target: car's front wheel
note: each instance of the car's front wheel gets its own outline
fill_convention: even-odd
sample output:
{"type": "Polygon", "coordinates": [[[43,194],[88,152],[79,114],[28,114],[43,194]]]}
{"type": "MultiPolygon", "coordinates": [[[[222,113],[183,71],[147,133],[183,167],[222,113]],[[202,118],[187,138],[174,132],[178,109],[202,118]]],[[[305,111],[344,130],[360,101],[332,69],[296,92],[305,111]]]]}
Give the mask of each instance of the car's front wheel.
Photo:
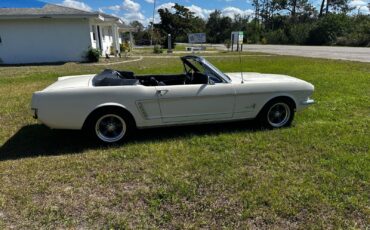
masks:
{"type": "Polygon", "coordinates": [[[131,132],[132,128],[132,122],[129,116],[123,112],[114,110],[108,111],[100,111],[95,113],[90,119],[87,130],[89,134],[93,136],[97,140],[102,143],[110,144],[113,143],[118,143],[124,141],[131,132]]]}
{"type": "Polygon", "coordinates": [[[293,120],[294,116],[294,103],[287,99],[275,99],[266,104],[261,113],[259,118],[263,125],[264,126],[268,128],[277,128],[286,127],[290,126],[293,120]]]}

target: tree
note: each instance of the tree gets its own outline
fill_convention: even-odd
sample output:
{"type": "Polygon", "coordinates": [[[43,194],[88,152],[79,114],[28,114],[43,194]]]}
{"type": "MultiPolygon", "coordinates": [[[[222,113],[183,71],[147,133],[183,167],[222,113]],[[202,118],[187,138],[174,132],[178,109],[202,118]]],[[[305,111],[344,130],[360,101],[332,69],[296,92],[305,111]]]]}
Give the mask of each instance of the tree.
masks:
{"type": "Polygon", "coordinates": [[[316,45],[330,45],[335,43],[337,38],[337,37],[341,36],[346,33],[345,32],[346,28],[348,28],[349,21],[347,16],[343,14],[331,14],[327,15],[323,16],[325,17],[320,18],[315,28],[314,28],[310,31],[309,38],[309,44],[316,45]]]}
{"type": "Polygon", "coordinates": [[[197,19],[191,11],[187,8],[176,3],[172,8],[174,10],[174,14],[167,8],[157,10],[160,16],[161,22],[153,26],[161,33],[162,41],[162,45],[167,49],[167,38],[168,34],[171,34],[172,42],[172,47],[174,47],[174,43],[178,37],[182,36],[186,36],[189,32],[196,31],[196,25],[199,24],[199,18],[197,19]]]}
{"type": "MultiPolygon", "coordinates": [[[[253,5],[255,9],[254,15],[252,21],[247,17],[240,15],[235,15],[231,18],[223,15],[221,11],[217,10],[211,13],[207,21],[198,17],[186,7],[176,4],[170,9],[162,9],[158,10],[161,18],[161,22],[154,25],[158,40],[165,47],[167,47],[167,35],[172,34],[172,43],[182,41],[187,42],[187,33],[203,32],[207,32],[207,41],[213,43],[227,43],[232,31],[244,31],[249,42],[258,43],[291,44],[342,45],[365,46],[370,46],[370,15],[364,15],[348,14],[353,8],[349,7],[349,0],[322,0],[318,10],[310,4],[308,0],[253,0],[253,5]]],[[[143,29],[143,34],[137,33],[134,38],[140,38],[147,34],[148,29],[143,28],[140,22],[133,22],[129,25],[139,28],[139,32],[143,29]]]]}
{"type": "Polygon", "coordinates": [[[222,29],[220,26],[220,22],[222,17],[221,12],[222,11],[216,10],[210,14],[208,20],[206,24],[207,32],[207,38],[209,42],[214,43],[219,43],[221,39],[219,38],[221,33],[222,29]]]}
{"type": "Polygon", "coordinates": [[[254,7],[254,18],[255,28],[258,28],[259,21],[260,9],[260,4],[259,0],[253,0],[252,4],[254,7]]]}
{"type": "Polygon", "coordinates": [[[349,4],[350,0],[331,0],[331,4],[330,4],[332,12],[342,13],[346,14],[354,9],[354,7],[350,7],[349,4]]]}
{"type": "Polygon", "coordinates": [[[346,14],[353,10],[355,8],[350,6],[349,4],[350,0],[322,0],[320,7],[319,17],[322,17],[324,8],[325,5],[325,14],[327,14],[330,12],[344,13],[346,14]]]}
{"type": "Polygon", "coordinates": [[[137,29],[137,31],[133,33],[134,41],[135,39],[135,44],[140,44],[138,45],[147,44],[150,38],[150,32],[148,28],[146,30],[145,28],[141,22],[137,21],[132,21],[129,25],[132,27],[137,29]]]}
{"type": "Polygon", "coordinates": [[[233,31],[247,31],[249,27],[249,16],[243,16],[238,14],[234,15],[233,19],[227,16],[223,16],[220,10],[216,10],[211,13],[206,24],[207,40],[212,43],[225,43],[226,40],[230,39],[231,33],[233,31]]]}
{"type": "Polygon", "coordinates": [[[134,28],[136,28],[138,32],[140,32],[144,30],[144,27],[142,23],[136,20],[134,21],[132,21],[129,25],[134,28]]]}
{"type": "Polygon", "coordinates": [[[320,18],[323,14],[324,7],[325,3],[325,0],[322,0],[320,8],[319,16],[320,18]]]}
{"type": "Polygon", "coordinates": [[[274,6],[277,10],[282,11],[288,11],[293,18],[300,15],[307,13],[307,11],[309,11],[313,8],[311,4],[310,4],[308,0],[275,0],[275,4],[274,6]]]}

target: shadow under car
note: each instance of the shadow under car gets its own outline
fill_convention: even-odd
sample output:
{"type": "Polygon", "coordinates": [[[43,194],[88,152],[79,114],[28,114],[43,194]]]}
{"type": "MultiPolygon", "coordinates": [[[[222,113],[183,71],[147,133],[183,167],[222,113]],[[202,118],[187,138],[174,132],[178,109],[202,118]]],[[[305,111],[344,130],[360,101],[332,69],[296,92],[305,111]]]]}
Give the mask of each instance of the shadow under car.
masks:
{"type": "MultiPolygon", "coordinates": [[[[77,154],[89,149],[108,148],[111,146],[101,145],[93,141],[83,131],[63,130],[53,130],[41,124],[26,125],[20,129],[0,147],[0,161],[30,157],[45,156],[53,156],[65,154],[77,154]]],[[[129,143],[144,143],[148,141],[159,141],[182,137],[187,137],[195,135],[208,135],[224,133],[245,132],[254,132],[261,129],[252,121],[244,121],[223,123],[195,125],[146,129],[138,130],[125,141],[122,145],[129,143]]]]}

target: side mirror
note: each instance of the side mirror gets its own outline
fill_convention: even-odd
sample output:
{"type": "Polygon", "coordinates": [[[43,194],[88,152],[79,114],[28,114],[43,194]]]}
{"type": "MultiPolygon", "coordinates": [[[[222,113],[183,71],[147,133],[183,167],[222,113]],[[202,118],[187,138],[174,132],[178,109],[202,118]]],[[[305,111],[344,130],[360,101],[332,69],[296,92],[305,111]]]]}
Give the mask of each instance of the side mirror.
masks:
{"type": "Polygon", "coordinates": [[[208,80],[208,84],[211,85],[215,85],[215,82],[208,76],[207,75],[208,80]]]}

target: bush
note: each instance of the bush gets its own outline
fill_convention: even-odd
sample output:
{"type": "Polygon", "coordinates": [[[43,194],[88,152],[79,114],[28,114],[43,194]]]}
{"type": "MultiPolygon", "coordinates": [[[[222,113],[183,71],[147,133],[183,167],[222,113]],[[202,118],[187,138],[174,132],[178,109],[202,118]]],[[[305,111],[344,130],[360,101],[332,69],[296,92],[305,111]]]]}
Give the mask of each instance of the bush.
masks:
{"type": "Polygon", "coordinates": [[[224,43],[225,47],[229,50],[231,46],[231,42],[230,39],[228,39],[224,41],[224,43]]]}
{"type": "Polygon", "coordinates": [[[262,37],[260,43],[263,44],[267,44],[268,43],[266,38],[264,37],[262,37]]]}
{"type": "Polygon", "coordinates": [[[112,46],[110,46],[110,55],[115,55],[116,52],[114,47],[112,46]]]}
{"type": "Polygon", "coordinates": [[[100,53],[101,53],[99,49],[95,49],[90,47],[87,52],[86,57],[87,61],[90,62],[98,62],[100,58],[100,53]]]}
{"type": "Polygon", "coordinates": [[[367,47],[369,47],[370,45],[370,37],[365,34],[359,33],[352,33],[342,37],[338,37],[335,43],[336,45],[343,46],[367,47]]]}
{"type": "Polygon", "coordinates": [[[338,14],[328,14],[330,15],[326,15],[320,19],[319,20],[316,26],[310,31],[308,40],[309,44],[316,45],[330,45],[335,43],[337,38],[338,37],[344,34],[346,28],[348,28],[347,21],[348,17],[346,15],[338,14]]]}
{"type": "Polygon", "coordinates": [[[302,45],[307,43],[309,36],[310,32],[312,29],[312,25],[307,23],[303,23],[299,24],[293,24],[289,30],[289,43],[293,44],[302,45]]]}
{"type": "Polygon", "coordinates": [[[259,33],[253,33],[245,35],[247,36],[247,43],[253,43],[253,44],[261,42],[260,41],[260,37],[261,37],[259,33]]]}
{"type": "Polygon", "coordinates": [[[159,54],[163,53],[163,50],[160,45],[155,45],[153,51],[155,54],[159,54]]]}
{"type": "Polygon", "coordinates": [[[124,52],[122,53],[130,52],[130,46],[128,42],[126,40],[125,42],[120,44],[120,51],[121,53],[124,52]]]}
{"type": "Polygon", "coordinates": [[[289,40],[286,34],[285,34],[284,30],[280,29],[273,31],[271,31],[265,34],[265,37],[268,43],[271,44],[288,44],[289,42],[289,40]]]}
{"type": "Polygon", "coordinates": [[[335,43],[336,45],[353,46],[370,46],[370,16],[362,15],[358,15],[351,18],[350,23],[351,26],[347,27],[347,32],[342,36],[338,37],[335,43]]]}

